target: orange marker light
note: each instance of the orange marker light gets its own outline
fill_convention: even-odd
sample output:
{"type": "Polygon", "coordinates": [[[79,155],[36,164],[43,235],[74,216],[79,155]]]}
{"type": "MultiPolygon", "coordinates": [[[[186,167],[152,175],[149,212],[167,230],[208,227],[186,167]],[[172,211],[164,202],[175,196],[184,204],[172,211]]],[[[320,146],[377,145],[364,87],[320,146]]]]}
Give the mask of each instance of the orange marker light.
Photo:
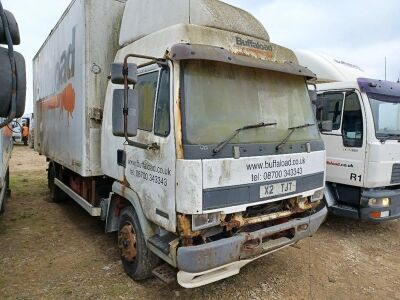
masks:
{"type": "Polygon", "coordinates": [[[381,213],[377,211],[373,212],[370,213],[371,218],[373,218],[377,219],[381,217],[381,213]]]}

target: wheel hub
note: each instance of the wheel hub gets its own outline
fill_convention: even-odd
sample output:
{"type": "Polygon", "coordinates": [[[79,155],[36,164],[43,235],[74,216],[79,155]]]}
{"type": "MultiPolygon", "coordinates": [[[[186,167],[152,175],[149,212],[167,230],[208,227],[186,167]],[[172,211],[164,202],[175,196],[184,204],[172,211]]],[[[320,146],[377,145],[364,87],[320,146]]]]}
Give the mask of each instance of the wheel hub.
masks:
{"type": "Polygon", "coordinates": [[[125,224],[121,229],[118,236],[118,242],[122,257],[125,261],[132,262],[135,260],[137,253],[137,245],[136,240],[137,242],[135,230],[131,224],[125,224]]]}

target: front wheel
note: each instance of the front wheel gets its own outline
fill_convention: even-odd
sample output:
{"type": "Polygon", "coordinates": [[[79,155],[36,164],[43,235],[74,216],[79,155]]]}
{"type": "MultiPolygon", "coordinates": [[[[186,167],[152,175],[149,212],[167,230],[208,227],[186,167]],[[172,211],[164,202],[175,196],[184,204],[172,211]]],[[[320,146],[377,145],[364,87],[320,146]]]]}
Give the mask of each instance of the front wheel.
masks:
{"type": "Polygon", "coordinates": [[[148,249],[140,225],[137,215],[133,207],[128,207],[123,209],[120,216],[118,236],[118,244],[120,251],[122,263],[125,271],[129,276],[135,280],[143,280],[152,277],[152,271],[160,262],[159,258],[148,249]]]}

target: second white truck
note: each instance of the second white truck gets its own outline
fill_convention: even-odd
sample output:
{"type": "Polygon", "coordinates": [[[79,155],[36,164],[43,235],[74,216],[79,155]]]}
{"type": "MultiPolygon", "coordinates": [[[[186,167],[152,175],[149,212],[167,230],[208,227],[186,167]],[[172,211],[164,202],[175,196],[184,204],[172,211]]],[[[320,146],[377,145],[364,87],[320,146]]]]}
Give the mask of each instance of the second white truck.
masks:
{"type": "Polygon", "coordinates": [[[297,64],[294,52],[270,42],[267,32],[257,20],[246,12],[218,1],[192,0],[130,0],[126,2],[110,0],[74,0],[34,59],[35,148],[49,159],[48,179],[54,201],[60,201],[66,194],[76,201],[91,215],[104,219],[107,232],[118,232],[118,243],[125,272],[138,281],[154,274],[165,279],[168,264],[176,271],[179,284],[190,289],[237,274],[243,266],[256,259],[294,244],[315,233],[325,218],[327,211],[321,202],[325,179],[325,149],[315,122],[306,83],[315,74],[297,64]]]}
{"type": "Polygon", "coordinates": [[[327,181],[325,193],[326,202],[329,208],[334,214],[347,217],[375,222],[400,218],[400,83],[381,80],[370,79],[362,69],[355,65],[337,59],[307,51],[297,51],[296,54],[301,64],[308,67],[317,74],[317,89],[318,93],[317,110],[317,118],[326,147],[327,155],[327,181]]]}

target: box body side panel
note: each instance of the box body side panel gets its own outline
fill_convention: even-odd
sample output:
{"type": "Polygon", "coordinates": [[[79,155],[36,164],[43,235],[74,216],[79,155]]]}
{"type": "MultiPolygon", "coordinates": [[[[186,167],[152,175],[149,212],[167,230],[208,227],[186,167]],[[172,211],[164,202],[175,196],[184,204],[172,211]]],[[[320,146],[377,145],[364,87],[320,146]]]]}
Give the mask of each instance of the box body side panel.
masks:
{"type": "Polygon", "coordinates": [[[85,37],[84,0],[77,0],[70,8],[35,58],[33,63],[34,81],[34,105],[37,118],[36,131],[36,150],[42,154],[81,175],[86,173],[88,163],[85,159],[85,107],[86,93],[84,84],[85,44],[85,37]]]}
{"type": "Polygon", "coordinates": [[[114,34],[118,35],[120,21],[123,11],[124,3],[112,0],[99,1],[89,0],[76,0],[63,17],[35,58],[33,63],[34,73],[34,108],[37,118],[35,132],[35,149],[42,154],[84,177],[97,176],[102,175],[100,153],[101,111],[103,107],[106,87],[108,80],[109,66],[113,60],[118,47],[117,38],[113,38],[114,34]]]}

